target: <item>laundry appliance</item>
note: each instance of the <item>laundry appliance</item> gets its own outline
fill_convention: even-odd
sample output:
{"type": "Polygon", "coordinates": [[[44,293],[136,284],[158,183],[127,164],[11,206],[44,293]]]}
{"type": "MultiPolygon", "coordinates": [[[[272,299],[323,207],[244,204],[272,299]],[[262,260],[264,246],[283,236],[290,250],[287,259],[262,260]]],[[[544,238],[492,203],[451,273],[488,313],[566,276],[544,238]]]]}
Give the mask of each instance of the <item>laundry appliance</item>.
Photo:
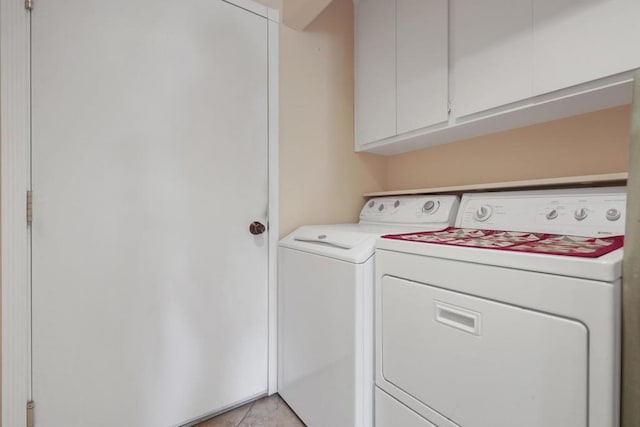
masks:
{"type": "Polygon", "coordinates": [[[278,327],[278,392],[309,427],[370,427],[373,422],[373,379],[374,245],[379,235],[420,230],[441,230],[453,224],[460,199],[455,196],[407,196],[376,198],[368,201],[361,210],[359,224],[303,226],[281,240],[279,248],[278,327]]]}
{"type": "Polygon", "coordinates": [[[435,233],[401,233],[380,238],[376,252],[376,362],[375,427],[619,427],[619,408],[620,311],[622,251],[625,218],[626,196],[625,187],[596,188],[464,194],[454,227],[435,233]]]}

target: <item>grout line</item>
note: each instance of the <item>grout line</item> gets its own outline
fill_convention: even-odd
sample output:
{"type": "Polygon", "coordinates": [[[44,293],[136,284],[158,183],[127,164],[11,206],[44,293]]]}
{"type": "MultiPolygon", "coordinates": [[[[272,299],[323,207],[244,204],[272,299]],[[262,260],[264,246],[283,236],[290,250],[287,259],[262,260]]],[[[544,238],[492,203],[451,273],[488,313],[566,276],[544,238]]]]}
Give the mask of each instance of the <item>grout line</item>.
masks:
{"type": "Polygon", "coordinates": [[[257,401],[255,401],[251,403],[249,408],[242,418],[238,423],[236,426],[236,427],[240,427],[243,422],[245,419],[249,414],[253,408],[253,407],[257,401]]]}

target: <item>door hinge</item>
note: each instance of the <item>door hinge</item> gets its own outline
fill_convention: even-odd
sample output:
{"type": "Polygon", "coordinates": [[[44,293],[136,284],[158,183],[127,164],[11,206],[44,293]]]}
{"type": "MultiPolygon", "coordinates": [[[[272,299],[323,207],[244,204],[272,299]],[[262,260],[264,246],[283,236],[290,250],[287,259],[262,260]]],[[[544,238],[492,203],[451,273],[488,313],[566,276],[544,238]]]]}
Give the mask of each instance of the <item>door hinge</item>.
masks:
{"type": "Polygon", "coordinates": [[[29,401],[26,408],[27,412],[27,423],[26,427],[34,427],[34,403],[33,401],[29,401]]]}
{"type": "Polygon", "coordinates": [[[451,114],[453,107],[451,102],[450,101],[447,105],[447,111],[449,115],[451,114]]]}
{"type": "Polygon", "coordinates": [[[30,225],[32,224],[33,216],[33,210],[32,191],[28,189],[27,193],[26,210],[26,214],[27,224],[30,225]]]}
{"type": "Polygon", "coordinates": [[[28,10],[32,10],[33,8],[33,0],[25,0],[25,8],[28,10]]]}

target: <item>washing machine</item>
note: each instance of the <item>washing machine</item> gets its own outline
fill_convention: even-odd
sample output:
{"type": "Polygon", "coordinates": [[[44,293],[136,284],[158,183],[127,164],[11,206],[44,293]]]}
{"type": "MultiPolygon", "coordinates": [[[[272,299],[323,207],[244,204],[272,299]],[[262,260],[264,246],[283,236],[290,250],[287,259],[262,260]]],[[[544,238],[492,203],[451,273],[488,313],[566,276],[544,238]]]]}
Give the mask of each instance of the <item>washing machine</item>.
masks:
{"type": "Polygon", "coordinates": [[[278,317],[278,392],[308,427],[370,427],[373,422],[373,382],[374,254],[375,240],[383,234],[421,230],[441,230],[453,224],[459,202],[457,196],[407,196],[370,199],[361,210],[359,224],[302,226],[279,242],[278,317]]]}
{"type": "Polygon", "coordinates": [[[376,359],[375,426],[385,427],[619,427],[620,314],[622,253],[626,200],[625,187],[464,194],[454,227],[434,233],[402,233],[379,238],[376,254],[376,359]]]}

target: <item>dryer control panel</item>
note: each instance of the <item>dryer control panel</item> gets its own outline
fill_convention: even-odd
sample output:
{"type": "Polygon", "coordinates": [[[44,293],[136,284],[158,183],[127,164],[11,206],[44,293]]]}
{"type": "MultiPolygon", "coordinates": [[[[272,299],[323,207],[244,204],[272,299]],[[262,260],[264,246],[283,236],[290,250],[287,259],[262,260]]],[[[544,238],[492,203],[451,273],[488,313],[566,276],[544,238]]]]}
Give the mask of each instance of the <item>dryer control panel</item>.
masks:
{"type": "Polygon", "coordinates": [[[623,235],[625,226],[626,194],[626,187],[606,187],[563,190],[549,190],[468,194],[463,196],[456,222],[457,227],[564,234],[594,237],[616,235],[623,235]]]}
{"type": "Polygon", "coordinates": [[[366,202],[360,213],[360,223],[418,226],[423,225],[441,225],[445,227],[454,223],[460,199],[456,196],[428,196],[421,196],[381,197],[371,199],[366,202]]]}

